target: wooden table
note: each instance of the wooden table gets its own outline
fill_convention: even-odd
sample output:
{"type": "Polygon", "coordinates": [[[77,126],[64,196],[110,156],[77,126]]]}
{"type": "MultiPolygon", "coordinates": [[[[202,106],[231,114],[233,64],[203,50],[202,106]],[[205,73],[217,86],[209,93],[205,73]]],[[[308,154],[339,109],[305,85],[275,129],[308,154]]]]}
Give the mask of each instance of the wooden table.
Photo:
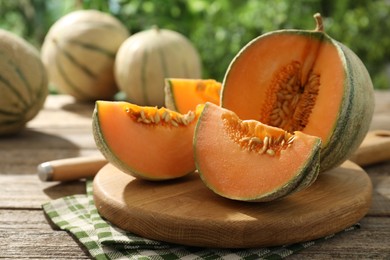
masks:
{"type": "MultiPolygon", "coordinates": [[[[76,103],[70,96],[61,95],[48,97],[44,109],[27,125],[27,129],[17,136],[0,138],[0,258],[15,259],[33,258],[38,259],[89,259],[88,255],[78,243],[66,232],[51,227],[41,208],[42,203],[71,194],[80,194],[85,193],[85,184],[82,180],[67,183],[51,182],[41,182],[37,176],[36,168],[39,163],[50,160],[72,157],[92,155],[98,154],[91,132],[91,115],[93,108],[93,104],[84,104],[76,103]]],[[[361,229],[343,234],[323,243],[317,244],[288,258],[291,259],[328,259],[332,258],[355,259],[390,259],[390,161],[370,166],[365,168],[372,180],[374,186],[373,201],[372,206],[367,216],[361,220],[361,229]]],[[[390,129],[390,92],[376,92],[377,104],[372,129],[390,129]]]]}

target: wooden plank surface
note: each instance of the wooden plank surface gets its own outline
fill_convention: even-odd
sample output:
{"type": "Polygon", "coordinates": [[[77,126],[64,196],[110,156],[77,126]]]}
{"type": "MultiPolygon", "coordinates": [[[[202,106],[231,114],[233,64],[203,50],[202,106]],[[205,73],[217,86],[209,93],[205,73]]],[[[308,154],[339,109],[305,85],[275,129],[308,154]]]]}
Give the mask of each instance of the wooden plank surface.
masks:
{"type": "MultiPolygon", "coordinates": [[[[16,137],[0,137],[0,258],[13,259],[89,259],[88,255],[78,243],[66,232],[53,229],[45,217],[41,208],[41,204],[53,199],[72,194],[80,194],[85,192],[85,186],[83,181],[64,183],[55,182],[49,183],[42,183],[37,176],[36,169],[37,165],[44,161],[79,156],[84,156],[98,154],[92,137],[91,116],[93,109],[93,104],[75,103],[71,97],[60,95],[58,96],[49,96],[43,109],[36,118],[29,123],[26,130],[16,137]]],[[[372,205],[366,217],[361,220],[361,229],[343,234],[323,243],[317,244],[290,257],[290,259],[390,259],[390,162],[383,162],[365,168],[371,179],[374,187],[372,205]]],[[[390,130],[390,92],[381,92],[377,91],[375,115],[370,129],[385,129],[390,130]]]]}

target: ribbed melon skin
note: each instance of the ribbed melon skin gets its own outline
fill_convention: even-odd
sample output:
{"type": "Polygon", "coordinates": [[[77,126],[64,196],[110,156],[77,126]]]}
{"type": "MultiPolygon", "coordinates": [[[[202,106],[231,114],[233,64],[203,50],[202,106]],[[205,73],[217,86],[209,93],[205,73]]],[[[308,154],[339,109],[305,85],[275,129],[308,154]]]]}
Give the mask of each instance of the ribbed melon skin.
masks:
{"type": "Polygon", "coordinates": [[[115,63],[115,79],[118,84],[119,89],[123,91],[126,95],[128,100],[132,103],[143,106],[165,106],[164,80],[167,78],[201,78],[201,73],[202,67],[199,53],[187,38],[175,31],[164,29],[154,28],[139,32],[131,36],[123,43],[118,51],[115,63]]]}
{"type": "MultiPolygon", "coordinates": [[[[321,150],[321,161],[320,172],[324,172],[339,166],[353,154],[362,142],[369,129],[373,114],[375,105],[373,85],[369,74],[364,64],[356,54],[346,46],[339,42],[333,39],[324,32],[299,30],[289,29],[291,30],[281,30],[267,33],[254,39],[241,49],[234,58],[229,66],[225,75],[221,97],[222,107],[226,107],[224,103],[224,91],[226,91],[225,83],[229,77],[229,73],[236,60],[240,59],[241,54],[247,51],[255,42],[264,40],[271,36],[280,35],[298,35],[323,42],[332,44],[338,51],[339,57],[343,64],[345,77],[343,87],[343,95],[337,119],[333,124],[333,129],[329,136],[328,140],[323,140],[323,146],[321,150]]],[[[321,123],[321,117],[313,120],[317,120],[321,123]]],[[[303,128],[302,132],[306,132],[303,128]]],[[[238,111],[236,111],[240,115],[238,111]]]]}
{"type": "Polygon", "coordinates": [[[17,133],[25,127],[26,123],[36,116],[42,107],[48,94],[48,80],[46,71],[43,65],[38,52],[33,46],[23,39],[9,32],[0,29],[0,135],[5,135],[17,133]]]}
{"type": "Polygon", "coordinates": [[[114,95],[118,90],[113,73],[114,62],[117,51],[122,42],[126,40],[129,35],[127,28],[118,20],[114,17],[102,12],[95,10],[79,10],[66,15],[53,24],[45,38],[41,52],[42,59],[47,69],[51,84],[61,93],[68,94],[82,101],[93,101],[99,99],[112,99],[114,95]]]}

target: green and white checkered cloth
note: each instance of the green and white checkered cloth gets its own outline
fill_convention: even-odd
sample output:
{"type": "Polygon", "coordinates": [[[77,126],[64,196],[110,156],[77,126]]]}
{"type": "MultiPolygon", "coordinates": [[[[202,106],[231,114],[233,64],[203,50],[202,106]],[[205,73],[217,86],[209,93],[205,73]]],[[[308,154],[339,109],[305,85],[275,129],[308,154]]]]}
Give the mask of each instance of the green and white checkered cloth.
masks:
{"type": "MultiPolygon", "coordinates": [[[[307,242],[284,246],[276,247],[252,249],[218,249],[191,247],[167,243],[143,238],[131,233],[122,230],[102,219],[98,212],[93,200],[92,185],[92,181],[87,181],[87,195],[74,195],[54,200],[43,205],[43,209],[48,216],[60,229],[69,231],[72,234],[82,243],[94,259],[140,259],[144,260],[148,259],[161,260],[188,259],[244,259],[248,260],[255,259],[281,259],[285,257],[317,243],[331,238],[333,235],[307,242]]],[[[359,224],[355,224],[341,232],[351,231],[359,228],[359,224]]]]}

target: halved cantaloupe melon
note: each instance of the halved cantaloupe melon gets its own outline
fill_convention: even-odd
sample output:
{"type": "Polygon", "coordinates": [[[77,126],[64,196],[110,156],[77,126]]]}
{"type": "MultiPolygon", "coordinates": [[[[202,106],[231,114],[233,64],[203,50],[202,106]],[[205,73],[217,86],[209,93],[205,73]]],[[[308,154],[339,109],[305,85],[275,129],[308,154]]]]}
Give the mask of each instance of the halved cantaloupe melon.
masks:
{"type": "Polygon", "coordinates": [[[192,142],[194,130],[199,112],[191,111],[184,115],[165,108],[145,107],[125,102],[97,101],[93,115],[93,133],[97,147],[109,162],[124,172],[140,178],[151,180],[161,180],[177,178],[193,172],[195,168],[192,142]]]}
{"type": "Polygon", "coordinates": [[[194,153],[196,166],[204,183],[217,194],[230,199],[246,201],[269,201],[281,198],[310,186],[315,180],[319,172],[319,165],[321,142],[320,138],[308,135],[298,131],[291,134],[279,128],[268,126],[254,120],[242,120],[233,112],[211,103],[206,103],[198,120],[194,136],[194,153]]]}
{"type": "Polygon", "coordinates": [[[187,113],[188,111],[195,110],[198,104],[203,104],[206,102],[211,102],[219,105],[220,101],[220,97],[221,83],[215,80],[211,79],[189,79],[173,78],[165,79],[165,104],[167,108],[176,111],[180,113],[187,113]]]}
{"type": "Polygon", "coordinates": [[[321,172],[335,167],[342,163],[359,147],[369,128],[373,113],[374,103],[373,86],[369,75],[362,61],[347,47],[328,36],[324,31],[321,15],[315,14],[317,25],[316,30],[279,30],[262,35],[248,43],[236,56],[231,63],[224,78],[221,99],[221,106],[235,112],[241,119],[254,119],[266,124],[282,128],[290,132],[299,131],[320,137],[322,141],[321,164],[321,172]]]}

